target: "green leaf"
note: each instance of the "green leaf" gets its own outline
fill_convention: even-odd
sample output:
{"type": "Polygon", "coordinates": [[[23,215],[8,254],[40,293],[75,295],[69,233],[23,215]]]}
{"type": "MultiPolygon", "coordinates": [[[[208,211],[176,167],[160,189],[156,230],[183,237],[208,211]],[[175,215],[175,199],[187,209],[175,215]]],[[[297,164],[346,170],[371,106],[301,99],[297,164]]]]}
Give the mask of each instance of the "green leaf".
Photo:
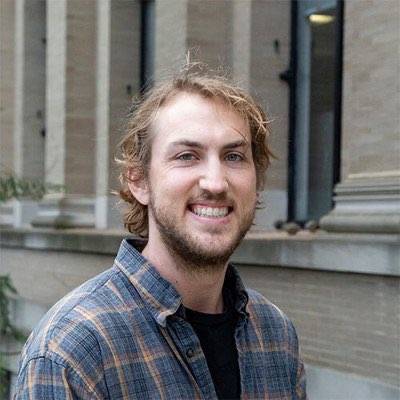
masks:
{"type": "Polygon", "coordinates": [[[22,179],[9,174],[9,175],[0,176],[0,202],[5,202],[11,199],[28,198],[39,200],[43,198],[43,196],[49,193],[56,193],[65,192],[65,187],[62,185],[48,183],[38,180],[22,179]]]}

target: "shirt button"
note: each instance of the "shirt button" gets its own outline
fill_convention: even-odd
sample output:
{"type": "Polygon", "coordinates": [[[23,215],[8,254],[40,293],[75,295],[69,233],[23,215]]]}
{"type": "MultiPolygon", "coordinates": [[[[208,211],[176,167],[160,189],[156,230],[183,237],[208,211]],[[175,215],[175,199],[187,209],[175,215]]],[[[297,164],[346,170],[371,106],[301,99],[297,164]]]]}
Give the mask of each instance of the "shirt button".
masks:
{"type": "Polygon", "coordinates": [[[190,358],[194,356],[194,350],[191,348],[189,348],[186,352],[187,357],[190,358]]]}

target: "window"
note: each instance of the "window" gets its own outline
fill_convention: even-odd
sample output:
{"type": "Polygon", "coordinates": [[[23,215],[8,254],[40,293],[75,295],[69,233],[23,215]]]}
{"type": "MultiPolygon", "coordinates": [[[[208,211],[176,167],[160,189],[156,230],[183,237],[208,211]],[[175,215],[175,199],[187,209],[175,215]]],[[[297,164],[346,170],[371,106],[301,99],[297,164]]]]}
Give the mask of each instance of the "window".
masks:
{"type": "Polygon", "coordinates": [[[291,83],[291,124],[289,158],[289,220],[301,221],[318,220],[332,209],[333,188],[339,178],[340,123],[342,46],[342,15],[343,3],[336,0],[304,0],[293,2],[292,26],[292,53],[291,68],[294,73],[294,78],[291,83]]]}

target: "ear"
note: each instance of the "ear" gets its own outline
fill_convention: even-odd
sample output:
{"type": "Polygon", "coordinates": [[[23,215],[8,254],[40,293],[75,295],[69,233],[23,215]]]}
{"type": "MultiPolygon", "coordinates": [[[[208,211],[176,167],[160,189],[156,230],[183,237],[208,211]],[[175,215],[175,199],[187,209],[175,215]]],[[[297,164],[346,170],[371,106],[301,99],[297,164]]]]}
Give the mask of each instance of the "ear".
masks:
{"type": "Polygon", "coordinates": [[[129,180],[128,185],[130,191],[137,201],[143,205],[148,205],[150,197],[149,186],[147,180],[144,176],[139,177],[131,172],[130,172],[128,176],[129,180]]]}

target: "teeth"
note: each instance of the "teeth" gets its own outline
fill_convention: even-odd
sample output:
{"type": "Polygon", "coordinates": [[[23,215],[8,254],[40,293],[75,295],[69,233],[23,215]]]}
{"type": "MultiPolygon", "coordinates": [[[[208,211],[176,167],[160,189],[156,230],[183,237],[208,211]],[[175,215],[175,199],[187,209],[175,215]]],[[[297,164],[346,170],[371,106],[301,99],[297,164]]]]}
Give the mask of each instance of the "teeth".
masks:
{"type": "Polygon", "coordinates": [[[194,206],[192,209],[195,214],[199,216],[206,217],[220,218],[226,216],[228,213],[228,207],[206,207],[194,206]]]}

